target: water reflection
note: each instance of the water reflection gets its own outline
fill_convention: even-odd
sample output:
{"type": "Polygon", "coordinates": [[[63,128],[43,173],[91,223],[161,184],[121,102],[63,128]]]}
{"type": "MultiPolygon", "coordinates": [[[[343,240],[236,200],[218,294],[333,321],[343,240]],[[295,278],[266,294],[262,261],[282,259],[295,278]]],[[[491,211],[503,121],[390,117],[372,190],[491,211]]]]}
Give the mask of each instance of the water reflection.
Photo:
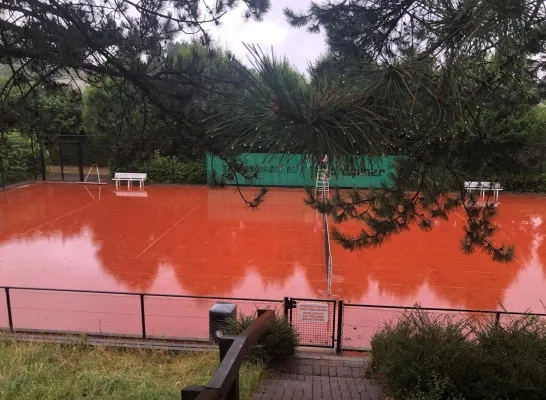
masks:
{"type": "MultiPolygon", "coordinates": [[[[156,292],[280,299],[285,296],[325,297],[327,292],[320,215],[303,205],[303,191],[272,191],[259,211],[247,211],[238,194],[201,188],[147,187],[144,196],[115,191],[110,187],[45,184],[39,184],[0,193],[0,285],[156,292]]],[[[337,244],[332,245],[334,269],[332,296],[354,303],[409,305],[485,309],[533,310],[543,311],[541,300],[546,292],[546,269],[541,261],[546,251],[544,244],[546,200],[539,197],[502,196],[499,211],[499,239],[517,246],[516,261],[509,264],[495,264],[485,254],[463,255],[459,248],[463,219],[455,213],[449,221],[440,221],[431,232],[424,233],[415,228],[393,239],[380,248],[352,253],[345,251],[337,244]]],[[[341,226],[346,232],[357,232],[360,227],[352,222],[341,226]]]]}

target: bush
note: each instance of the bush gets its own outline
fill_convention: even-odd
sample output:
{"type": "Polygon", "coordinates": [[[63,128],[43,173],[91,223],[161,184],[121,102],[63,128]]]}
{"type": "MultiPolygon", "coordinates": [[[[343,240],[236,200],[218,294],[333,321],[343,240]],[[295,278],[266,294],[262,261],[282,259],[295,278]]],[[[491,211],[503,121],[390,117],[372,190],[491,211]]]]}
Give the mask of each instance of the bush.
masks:
{"type": "MultiPolygon", "coordinates": [[[[265,365],[273,365],[288,359],[294,355],[299,342],[299,336],[297,332],[290,323],[290,322],[283,318],[276,318],[275,322],[269,327],[259,340],[257,344],[253,349],[249,357],[249,361],[262,363],[265,365]]],[[[225,330],[228,335],[237,335],[243,332],[247,328],[256,320],[256,316],[251,316],[239,315],[239,318],[229,318],[226,324],[225,330]]]]}
{"type": "Polygon", "coordinates": [[[493,319],[479,322],[459,322],[447,317],[435,318],[420,310],[408,314],[396,325],[387,327],[372,339],[372,367],[379,375],[385,388],[397,399],[477,399],[544,399],[546,391],[546,322],[530,316],[518,317],[508,323],[508,316],[501,320],[503,326],[497,326],[493,319]]]}
{"type": "Polygon", "coordinates": [[[150,180],[157,182],[168,183],[206,183],[206,166],[204,162],[185,163],[180,161],[175,157],[161,156],[157,151],[151,161],[151,162],[145,165],[144,169],[149,175],[150,180]]]}
{"type": "Polygon", "coordinates": [[[0,138],[0,159],[2,170],[4,183],[9,184],[18,182],[33,178],[40,168],[37,149],[35,149],[36,153],[36,160],[34,156],[30,139],[22,136],[18,133],[11,133],[0,138]]]}
{"type": "Polygon", "coordinates": [[[523,175],[512,175],[504,177],[500,180],[505,190],[515,192],[542,193],[546,193],[546,174],[536,174],[532,175],[523,177],[523,175]]]}
{"type": "Polygon", "coordinates": [[[140,172],[147,173],[150,181],[161,183],[188,183],[197,184],[206,183],[206,165],[204,161],[200,162],[182,162],[173,156],[162,156],[157,151],[149,162],[144,164],[134,163],[125,167],[110,165],[111,170],[117,172],[140,172]]]}

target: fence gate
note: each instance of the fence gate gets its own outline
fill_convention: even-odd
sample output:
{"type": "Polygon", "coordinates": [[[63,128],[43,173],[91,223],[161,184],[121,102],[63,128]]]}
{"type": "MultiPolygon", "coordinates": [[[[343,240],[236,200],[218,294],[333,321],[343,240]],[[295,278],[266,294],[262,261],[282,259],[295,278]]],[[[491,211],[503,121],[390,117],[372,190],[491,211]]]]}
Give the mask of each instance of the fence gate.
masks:
{"type": "Polygon", "coordinates": [[[300,345],[308,347],[334,348],[335,338],[336,316],[336,300],[324,300],[297,298],[285,298],[285,314],[294,328],[299,333],[300,345]]]}

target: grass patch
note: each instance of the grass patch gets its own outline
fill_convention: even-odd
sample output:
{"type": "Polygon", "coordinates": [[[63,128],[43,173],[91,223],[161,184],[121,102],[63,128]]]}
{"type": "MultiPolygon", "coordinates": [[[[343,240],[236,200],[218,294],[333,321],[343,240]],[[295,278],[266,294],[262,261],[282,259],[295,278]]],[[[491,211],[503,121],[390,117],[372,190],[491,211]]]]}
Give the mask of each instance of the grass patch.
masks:
{"type": "MultiPolygon", "coordinates": [[[[19,342],[0,339],[0,399],[7,399],[125,399],[180,399],[180,390],[187,385],[201,385],[206,383],[218,365],[218,352],[172,352],[156,350],[107,348],[83,345],[66,345],[32,342],[19,342]]],[[[241,398],[247,400],[256,389],[264,372],[262,366],[254,364],[245,364],[241,370],[240,380],[241,398]]]]}

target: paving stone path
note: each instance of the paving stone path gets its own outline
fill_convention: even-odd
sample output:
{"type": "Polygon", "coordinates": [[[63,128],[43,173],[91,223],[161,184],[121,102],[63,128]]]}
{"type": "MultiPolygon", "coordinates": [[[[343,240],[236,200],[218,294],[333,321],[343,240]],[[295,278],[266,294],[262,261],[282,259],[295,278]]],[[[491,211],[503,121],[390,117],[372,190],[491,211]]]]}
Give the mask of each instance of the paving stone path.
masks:
{"type": "Polygon", "coordinates": [[[275,399],[292,400],[317,400],[321,399],[342,400],[378,400],[382,399],[381,388],[377,380],[364,378],[367,365],[367,360],[363,358],[324,359],[306,358],[297,357],[293,359],[281,368],[278,375],[273,379],[263,380],[258,389],[253,395],[252,400],[271,400],[275,399]]]}

